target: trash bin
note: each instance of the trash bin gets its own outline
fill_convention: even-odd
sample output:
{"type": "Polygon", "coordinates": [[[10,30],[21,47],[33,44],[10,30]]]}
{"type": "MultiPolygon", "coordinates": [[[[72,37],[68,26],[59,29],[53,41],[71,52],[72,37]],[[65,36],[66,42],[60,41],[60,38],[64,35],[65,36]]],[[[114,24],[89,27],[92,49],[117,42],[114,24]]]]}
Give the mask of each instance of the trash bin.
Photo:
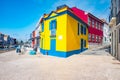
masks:
{"type": "Polygon", "coordinates": [[[36,55],[36,51],[32,50],[28,53],[31,55],[36,55]]]}

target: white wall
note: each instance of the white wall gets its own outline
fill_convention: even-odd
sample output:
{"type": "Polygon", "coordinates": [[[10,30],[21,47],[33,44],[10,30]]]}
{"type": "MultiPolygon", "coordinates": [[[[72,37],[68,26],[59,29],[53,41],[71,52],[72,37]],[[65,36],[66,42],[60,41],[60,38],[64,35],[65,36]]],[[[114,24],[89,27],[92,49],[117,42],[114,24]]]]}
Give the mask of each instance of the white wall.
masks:
{"type": "Polygon", "coordinates": [[[110,35],[110,29],[108,24],[107,26],[106,22],[103,27],[103,44],[107,45],[110,44],[110,38],[109,33],[110,35]]]}

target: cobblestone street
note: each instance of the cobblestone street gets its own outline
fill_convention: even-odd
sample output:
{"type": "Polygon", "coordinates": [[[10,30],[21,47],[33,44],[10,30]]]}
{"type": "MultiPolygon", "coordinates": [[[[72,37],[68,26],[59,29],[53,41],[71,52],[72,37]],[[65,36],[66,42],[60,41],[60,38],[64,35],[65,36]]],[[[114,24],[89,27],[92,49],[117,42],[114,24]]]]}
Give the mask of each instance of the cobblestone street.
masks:
{"type": "Polygon", "coordinates": [[[91,50],[86,51],[82,54],[74,55],[67,58],[62,58],[50,56],[44,56],[40,54],[33,56],[31,56],[27,54],[23,55],[19,55],[15,53],[15,51],[8,52],[1,54],[0,55],[0,80],[120,80],[120,62],[118,61],[114,58],[107,52],[103,48],[102,50],[100,49],[101,50],[97,50],[89,51],[91,50]],[[97,55],[100,54],[101,52],[101,55],[97,55]]]}

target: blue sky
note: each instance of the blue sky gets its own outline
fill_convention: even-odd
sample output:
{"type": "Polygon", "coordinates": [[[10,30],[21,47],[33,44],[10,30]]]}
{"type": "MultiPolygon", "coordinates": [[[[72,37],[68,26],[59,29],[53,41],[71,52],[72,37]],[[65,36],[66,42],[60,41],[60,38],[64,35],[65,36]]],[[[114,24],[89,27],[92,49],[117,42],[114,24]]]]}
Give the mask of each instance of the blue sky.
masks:
{"type": "Polygon", "coordinates": [[[0,32],[7,34],[13,37],[15,37],[20,40],[27,40],[25,39],[29,38],[30,33],[34,30],[37,23],[40,17],[45,13],[49,13],[53,10],[55,10],[57,6],[64,4],[66,4],[71,7],[73,7],[75,6],[86,11],[91,13],[100,18],[108,19],[109,14],[110,0],[0,0],[0,32]]]}

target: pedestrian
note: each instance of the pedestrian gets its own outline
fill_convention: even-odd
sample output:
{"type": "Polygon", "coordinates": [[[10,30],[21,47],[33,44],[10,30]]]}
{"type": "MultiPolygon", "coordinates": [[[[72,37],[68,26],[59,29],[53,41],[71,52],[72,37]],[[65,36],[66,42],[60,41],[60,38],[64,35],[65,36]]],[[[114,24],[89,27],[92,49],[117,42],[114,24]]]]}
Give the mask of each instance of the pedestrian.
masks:
{"type": "Polygon", "coordinates": [[[37,52],[37,45],[35,45],[33,50],[37,52]]]}
{"type": "Polygon", "coordinates": [[[16,53],[20,53],[19,54],[21,53],[21,48],[19,44],[18,47],[16,49],[16,53]]]}

